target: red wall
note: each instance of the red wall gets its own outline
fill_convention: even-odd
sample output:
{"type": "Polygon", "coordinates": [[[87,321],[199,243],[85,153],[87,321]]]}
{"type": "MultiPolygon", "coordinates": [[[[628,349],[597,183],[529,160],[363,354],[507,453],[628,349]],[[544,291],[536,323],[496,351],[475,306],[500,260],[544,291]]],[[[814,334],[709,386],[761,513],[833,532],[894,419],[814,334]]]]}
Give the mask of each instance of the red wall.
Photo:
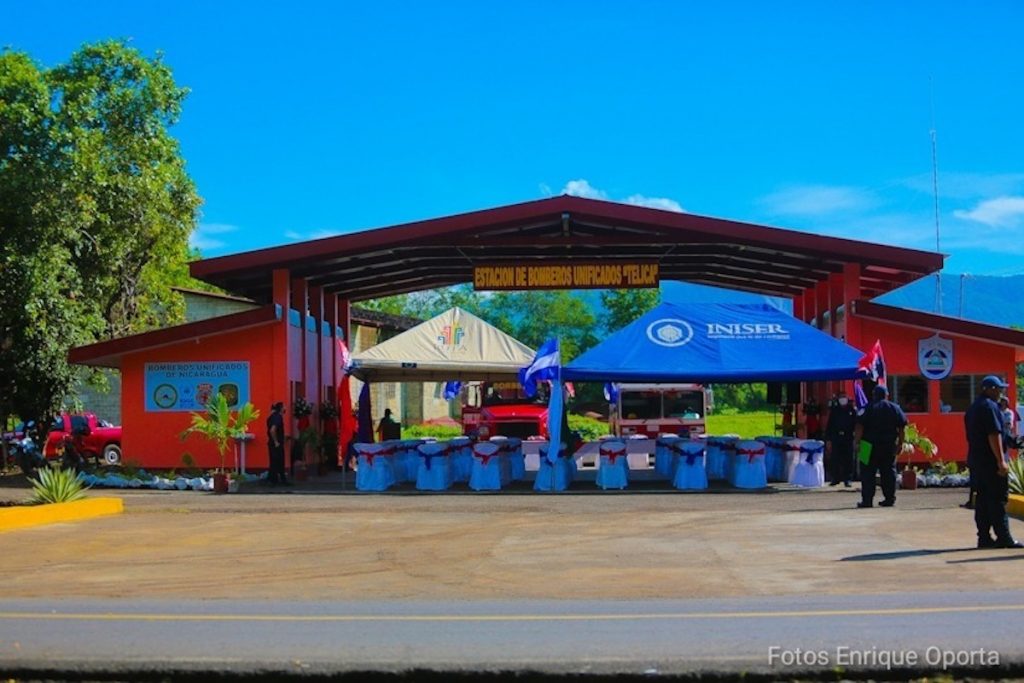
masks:
{"type": "MultiPolygon", "coordinates": [[[[881,340],[888,375],[921,375],[918,360],[918,341],[935,335],[935,330],[893,324],[861,318],[863,346],[869,349],[876,338],[881,340]]],[[[982,340],[940,332],[941,337],[953,340],[954,363],[951,375],[964,374],[980,375],[995,374],[1011,379],[1009,391],[1011,406],[1016,402],[1015,384],[1012,380],[1016,375],[1015,348],[982,340]]],[[[939,447],[938,459],[945,461],[964,461],[966,457],[966,444],[964,430],[964,412],[940,413],[939,380],[929,380],[929,413],[908,413],[908,419],[939,447]]]]}
{"type": "MultiPolygon", "coordinates": [[[[190,452],[199,468],[219,467],[220,461],[216,449],[204,436],[192,435],[182,442],[179,435],[190,425],[190,412],[146,412],[144,405],[144,363],[154,362],[248,361],[250,365],[250,400],[261,414],[248,428],[257,437],[246,445],[248,467],[260,469],[269,466],[265,428],[265,420],[274,401],[287,401],[287,397],[273,395],[272,387],[273,347],[273,324],[180,343],[171,346],[148,350],[126,356],[122,363],[122,390],[123,454],[126,461],[135,461],[149,468],[182,468],[181,455],[190,452]]],[[[233,456],[230,449],[225,457],[226,467],[234,468],[233,456]]]]}

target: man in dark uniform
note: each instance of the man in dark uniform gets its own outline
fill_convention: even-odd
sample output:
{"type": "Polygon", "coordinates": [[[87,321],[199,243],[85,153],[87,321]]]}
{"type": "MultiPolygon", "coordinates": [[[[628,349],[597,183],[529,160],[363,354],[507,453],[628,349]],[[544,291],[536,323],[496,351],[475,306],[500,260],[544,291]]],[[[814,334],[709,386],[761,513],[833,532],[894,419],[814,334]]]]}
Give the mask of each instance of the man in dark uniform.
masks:
{"type": "Polygon", "coordinates": [[[873,401],[866,408],[857,425],[855,432],[855,448],[859,449],[861,438],[872,445],[869,463],[862,466],[862,501],[856,505],[860,508],[872,507],[875,490],[875,481],[876,473],[880,475],[883,498],[879,506],[892,507],[895,502],[896,473],[895,468],[896,456],[902,449],[904,437],[904,429],[908,422],[906,416],[898,405],[888,400],[888,389],[880,385],[874,388],[872,397],[873,401]]]}
{"type": "Polygon", "coordinates": [[[846,487],[851,487],[851,478],[853,470],[853,442],[856,423],[856,413],[845,392],[840,391],[829,411],[825,437],[826,443],[826,453],[829,457],[831,475],[830,486],[836,486],[842,481],[846,487]]]}
{"type": "Polygon", "coordinates": [[[1010,534],[1005,506],[1008,499],[1008,464],[1003,447],[1004,427],[1001,412],[996,402],[1007,385],[997,376],[987,376],[982,380],[980,394],[965,413],[965,427],[968,444],[968,464],[976,491],[975,514],[979,548],[1021,548],[1022,544],[1014,540],[1010,534]],[[990,534],[990,530],[995,534],[995,539],[990,534]]]}
{"type": "Polygon", "coordinates": [[[284,423],[283,419],[284,405],[281,401],[272,405],[271,413],[266,420],[269,455],[269,462],[268,483],[272,485],[287,483],[285,476],[284,433],[284,423]]]}

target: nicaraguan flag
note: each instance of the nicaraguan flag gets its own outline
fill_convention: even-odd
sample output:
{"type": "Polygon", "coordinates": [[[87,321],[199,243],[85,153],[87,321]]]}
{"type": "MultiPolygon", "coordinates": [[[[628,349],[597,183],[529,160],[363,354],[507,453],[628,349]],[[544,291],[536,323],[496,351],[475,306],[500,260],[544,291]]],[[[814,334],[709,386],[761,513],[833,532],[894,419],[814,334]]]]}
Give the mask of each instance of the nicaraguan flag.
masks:
{"type": "Polygon", "coordinates": [[[613,383],[609,382],[604,384],[604,396],[607,402],[611,404],[616,404],[618,401],[619,392],[617,386],[613,383]]]}
{"type": "Polygon", "coordinates": [[[534,397],[537,392],[537,382],[544,380],[555,381],[560,375],[560,356],[558,338],[553,338],[546,341],[538,350],[534,359],[530,366],[519,369],[519,381],[528,397],[534,397]]]}
{"type": "Polygon", "coordinates": [[[461,387],[461,381],[449,381],[445,383],[443,394],[445,400],[450,401],[456,398],[460,395],[461,387]]]}

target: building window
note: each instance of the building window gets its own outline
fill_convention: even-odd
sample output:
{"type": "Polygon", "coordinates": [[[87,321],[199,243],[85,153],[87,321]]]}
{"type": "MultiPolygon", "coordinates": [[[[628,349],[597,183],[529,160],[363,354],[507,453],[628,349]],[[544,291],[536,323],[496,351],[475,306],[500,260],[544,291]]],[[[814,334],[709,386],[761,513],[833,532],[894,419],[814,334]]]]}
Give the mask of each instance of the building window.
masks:
{"type": "Polygon", "coordinates": [[[940,409],[942,413],[957,412],[965,412],[978,395],[981,381],[986,375],[995,374],[1002,378],[999,373],[983,373],[970,375],[952,375],[940,381],[940,394],[941,404],[940,409]]]}
{"type": "Polygon", "coordinates": [[[924,377],[915,375],[898,375],[888,377],[887,383],[892,395],[891,399],[899,405],[907,413],[929,413],[928,390],[928,384],[924,377]]]}

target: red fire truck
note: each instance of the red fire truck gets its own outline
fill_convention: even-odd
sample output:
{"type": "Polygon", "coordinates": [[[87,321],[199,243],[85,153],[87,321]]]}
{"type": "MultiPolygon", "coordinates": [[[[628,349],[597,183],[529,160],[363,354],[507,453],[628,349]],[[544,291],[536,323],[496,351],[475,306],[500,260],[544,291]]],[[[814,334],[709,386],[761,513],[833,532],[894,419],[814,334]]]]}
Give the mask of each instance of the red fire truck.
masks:
{"type": "Polygon", "coordinates": [[[547,398],[540,392],[532,399],[525,396],[518,382],[470,382],[463,387],[462,415],[464,434],[480,439],[486,439],[495,436],[517,437],[525,440],[532,436],[539,436],[546,439],[548,435],[548,411],[547,398]]]}
{"type": "Polygon", "coordinates": [[[639,384],[621,383],[615,385],[618,395],[610,410],[610,431],[617,436],[643,435],[654,437],[664,433],[679,433],[687,430],[690,434],[705,433],[706,416],[711,403],[710,389],[698,384],[639,384]]]}

